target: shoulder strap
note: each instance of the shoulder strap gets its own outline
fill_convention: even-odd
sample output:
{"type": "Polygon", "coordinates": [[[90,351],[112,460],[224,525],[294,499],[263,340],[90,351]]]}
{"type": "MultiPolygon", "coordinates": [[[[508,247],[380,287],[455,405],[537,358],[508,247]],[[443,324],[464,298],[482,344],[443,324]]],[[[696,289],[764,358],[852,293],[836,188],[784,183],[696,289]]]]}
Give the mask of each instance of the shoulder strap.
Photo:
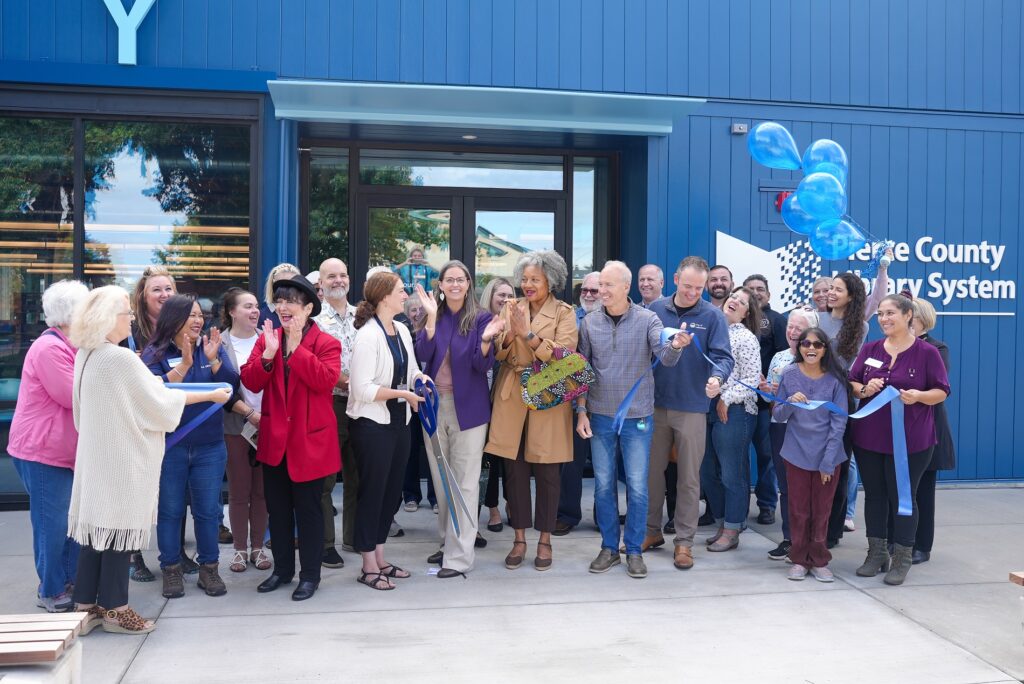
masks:
{"type": "Polygon", "coordinates": [[[84,375],[85,367],[94,350],[90,350],[83,359],[82,368],[82,372],[79,378],[78,393],[78,398],[79,406],[81,406],[81,387],[84,380],[84,375]]]}

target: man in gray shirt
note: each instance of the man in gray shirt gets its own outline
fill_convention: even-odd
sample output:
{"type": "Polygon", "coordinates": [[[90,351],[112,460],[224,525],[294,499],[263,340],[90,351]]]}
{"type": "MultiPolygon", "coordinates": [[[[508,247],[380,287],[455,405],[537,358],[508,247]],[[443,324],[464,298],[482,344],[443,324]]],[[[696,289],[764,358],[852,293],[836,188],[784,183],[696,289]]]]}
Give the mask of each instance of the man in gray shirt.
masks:
{"type": "Polygon", "coordinates": [[[580,325],[579,351],[589,359],[597,376],[588,393],[577,400],[577,433],[584,439],[593,439],[591,444],[595,481],[596,518],[602,535],[602,549],[590,566],[590,572],[604,572],[621,562],[619,550],[620,530],[618,511],[616,453],[621,449],[627,488],[626,526],[622,539],[626,549],[628,574],[636,579],[646,577],[647,571],[642,556],[641,546],[645,535],[648,500],[648,468],[653,427],[654,397],[654,378],[650,361],[652,354],[667,366],[675,365],[691,337],[682,333],[662,342],[663,324],[657,315],[630,301],[628,297],[632,276],[628,267],[620,261],[608,261],[601,272],[599,286],[602,309],[586,315],[580,325]]]}

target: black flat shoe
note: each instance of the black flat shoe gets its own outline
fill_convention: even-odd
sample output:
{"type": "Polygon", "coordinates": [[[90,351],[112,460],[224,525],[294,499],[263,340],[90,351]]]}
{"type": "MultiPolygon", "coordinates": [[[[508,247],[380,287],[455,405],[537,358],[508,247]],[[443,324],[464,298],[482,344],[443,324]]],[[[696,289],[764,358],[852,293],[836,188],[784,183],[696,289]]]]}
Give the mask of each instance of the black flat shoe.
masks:
{"type": "Polygon", "coordinates": [[[291,597],[293,601],[300,601],[309,599],[314,595],[318,587],[318,582],[309,581],[301,580],[293,592],[291,597]]]}
{"type": "Polygon", "coordinates": [[[474,544],[475,548],[486,548],[488,541],[478,532],[476,536],[474,544]]]}
{"type": "Polygon", "coordinates": [[[916,565],[922,563],[930,561],[930,552],[921,551],[916,549],[914,549],[912,553],[912,564],[916,565]]]}
{"type": "Polygon", "coordinates": [[[465,579],[467,578],[465,573],[460,572],[453,569],[447,568],[443,568],[437,573],[437,577],[443,579],[456,577],[461,576],[465,579]]]}
{"type": "Polygon", "coordinates": [[[275,590],[284,585],[290,584],[292,580],[290,578],[286,580],[275,574],[273,574],[257,586],[257,592],[262,593],[267,593],[275,590]]]}
{"type": "Polygon", "coordinates": [[[491,523],[487,524],[487,528],[489,531],[497,533],[502,531],[504,527],[503,523],[499,521],[500,522],[491,524],[491,523]]]}
{"type": "Polygon", "coordinates": [[[443,558],[443,550],[439,550],[427,557],[427,562],[430,564],[436,564],[441,565],[443,558]]]}

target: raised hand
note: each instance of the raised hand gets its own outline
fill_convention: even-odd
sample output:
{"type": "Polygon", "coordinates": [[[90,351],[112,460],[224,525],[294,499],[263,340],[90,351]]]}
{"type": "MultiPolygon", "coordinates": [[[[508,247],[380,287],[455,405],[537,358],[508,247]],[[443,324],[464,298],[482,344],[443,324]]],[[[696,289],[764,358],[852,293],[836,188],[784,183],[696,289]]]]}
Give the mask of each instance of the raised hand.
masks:
{"type": "Polygon", "coordinates": [[[520,303],[515,300],[507,300],[505,305],[509,310],[509,318],[512,331],[517,337],[525,338],[530,331],[527,310],[528,305],[525,301],[520,303]]]}
{"type": "Polygon", "coordinates": [[[435,321],[438,309],[438,305],[433,291],[426,292],[421,283],[417,282],[414,289],[415,293],[419,298],[425,314],[429,322],[435,321]]]}
{"type": "Polygon", "coordinates": [[[181,349],[181,365],[185,367],[185,369],[191,368],[193,364],[194,339],[187,333],[185,332],[181,349]]]}
{"type": "Polygon", "coordinates": [[[485,343],[491,342],[497,335],[504,331],[505,327],[505,321],[499,317],[493,317],[489,322],[482,333],[482,341],[485,343]]]}
{"type": "Polygon", "coordinates": [[[262,358],[269,361],[275,357],[279,349],[280,345],[278,337],[271,321],[266,319],[263,325],[264,350],[262,358]]]}
{"type": "Polygon", "coordinates": [[[211,327],[209,335],[202,337],[204,355],[211,364],[217,359],[221,342],[221,338],[220,333],[217,327],[211,327]]]}
{"type": "Polygon", "coordinates": [[[297,317],[293,317],[285,331],[287,336],[287,350],[292,353],[301,343],[303,335],[303,331],[305,326],[305,321],[300,321],[297,317]]]}

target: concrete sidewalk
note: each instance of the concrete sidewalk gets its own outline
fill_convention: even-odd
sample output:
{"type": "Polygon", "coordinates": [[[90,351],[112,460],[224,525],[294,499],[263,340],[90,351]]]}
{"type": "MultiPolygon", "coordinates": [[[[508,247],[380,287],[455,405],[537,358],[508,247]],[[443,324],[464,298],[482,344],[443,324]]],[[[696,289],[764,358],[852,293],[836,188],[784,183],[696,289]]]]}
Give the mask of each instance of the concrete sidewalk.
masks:
{"type": "MultiPolygon", "coordinates": [[[[430,577],[425,558],[436,549],[436,517],[426,508],[397,516],[407,535],[388,542],[389,558],[415,575],[391,592],[375,592],[357,583],[359,557],[345,553],[346,568],[324,571],[320,590],[311,601],[292,603],[289,589],[258,596],[254,586],[268,574],[252,569],[237,575],[226,570],[231,551],[221,546],[227,596],[209,599],[188,580],[185,598],[166,602],[160,595],[160,582],[131,585],[131,603],[143,615],[160,617],[156,632],[136,637],[97,632],[85,638],[84,682],[169,682],[268,683],[310,681],[408,682],[430,678],[451,682],[510,681],[759,682],[874,682],[971,683],[1016,681],[1024,677],[1024,590],[1007,582],[1008,571],[1024,569],[1024,524],[1016,520],[1024,503],[1024,489],[940,489],[935,550],[931,562],[913,568],[904,587],[892,587],[853,575],[866,549],[862,520],[834,552],[835,584],[787,581],[787,564],[768,560],[766,554],[780,540],[780,528],[751,525],[736,551],[709,555],[702,544],[711,528],[702,528],[695,550],[695,569],[675,571],[670,547],[647,552],[648,579],[628,579],[623,565],[603,575],[589,575],[587,565],[599,549],[599,534],[589,523],[554,542],[554,568],[541,574],[531,567],[536,533],[531,531],[529,557],[520,570],[507,571],[501,562],[511,547],[512,530],[484,534],[489,540],[468,580],[430,577]]],[[[27,512],[0,513],[0,612],[34,612],[35,577],[27,512]]],[[[590,508],[591,482],[586,482],[584,511],[590,508]]],[[[151,568],[157,567],[155,550],[145,553],[151,568]]]]}

